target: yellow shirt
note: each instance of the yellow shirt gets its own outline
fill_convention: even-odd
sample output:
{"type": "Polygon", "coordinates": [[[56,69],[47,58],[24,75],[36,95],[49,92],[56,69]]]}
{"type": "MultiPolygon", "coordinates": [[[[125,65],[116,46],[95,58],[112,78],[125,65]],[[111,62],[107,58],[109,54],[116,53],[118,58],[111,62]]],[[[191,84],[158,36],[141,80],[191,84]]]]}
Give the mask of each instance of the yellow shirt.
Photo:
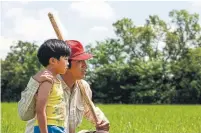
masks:
{"type": "MultiPolygon", "coordinates": [[[[62,89],[61,82],[55,82],[53,85],[52,89],[49,96],[48,97],[46,108],[46,115],[47,121],[47,125],[53,125],[63,127],[67,125],[65,125],[66,113],[66,106],[64,96],[64,90],[62,89]]],[[[38,121],[36,119],[36,124],[34,125],[38,125],[38,121]]]]}

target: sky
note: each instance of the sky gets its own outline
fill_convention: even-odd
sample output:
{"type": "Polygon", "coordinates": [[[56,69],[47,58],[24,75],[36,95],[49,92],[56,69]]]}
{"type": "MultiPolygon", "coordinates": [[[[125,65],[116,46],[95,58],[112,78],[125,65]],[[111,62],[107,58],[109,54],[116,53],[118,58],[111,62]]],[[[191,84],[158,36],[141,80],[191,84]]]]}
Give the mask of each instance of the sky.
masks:
{"type": "Polygon", "coordinates": [[[191,13],[198,13],[200,16],[200,25],[201,23],[201,2],[197,1],[164,1],[154,1],[156,2],[148,1],[100,1],[95,0],[91,1],[26,1],[1,1],[1,25],[0,32],[1,30],[0,43],[0,58],[5,59],[6,55],[10,50],[10,46],[17,42],[19,40],[25,41],[34,42],[39,46],[46,40],[52,38],[56,38],[56,35],[52,27],[48,17],[48,12],[52,12],[56,20],[64,38],[65,39],[73,39],[78,40],[85,46],[88,44],[95,44],[96,41],[102,41],[108,38],[116,38],[112,24],[117,21],[125,17],[132,19],[135,25],[139,26],[145,24],[145,20],[151,15],[158,15],[162,19],[168,22],[170,21],[168,16],[169,12],[174,9],[179,10],[183,9],[187,10],[191,13]]]}

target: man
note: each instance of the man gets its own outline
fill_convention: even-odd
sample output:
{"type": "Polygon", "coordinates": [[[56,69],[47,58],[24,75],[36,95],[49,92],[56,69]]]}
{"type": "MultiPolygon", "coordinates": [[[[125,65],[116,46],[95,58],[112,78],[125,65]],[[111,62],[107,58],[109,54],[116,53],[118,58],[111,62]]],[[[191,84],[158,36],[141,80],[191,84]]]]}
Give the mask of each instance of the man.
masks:
{"type": "MultiPolygon", "coordinates": [[[[91,122],[96,125],[96,132],[99,133],[108,133],[109,131],[109,122],[100,109],[96,107],[95,110],[97,116],[99,121],[96,123],[91,111],[84,101],[78,84],[77,85],[77,80],[81,80],[88,97],[92,98],[92,93],[89,84],[84,80],[83,79],[86,73],[87,65],[85,61],[93,57],[92,56],[92,55],[85,52],[83,47],[81,43],[79,41],[73,40],[69,40],[65,42],[69,45],[71,49],[71,55],[69,59],[69,64],[70,64],[69,68],[65,74],[58,77],[60,78],[62,82],[62,86],[65,92],[64,94],[67,108],[67,115],[68,119],[66,131],[68,133],[75,133],[76,128],[82,121],[83,116],[84,116],[91,122]]],[[[20,115],[21,119],[24,116],[28,114],[24,113],[28,110],[32,110],[34,109],[28,106],[35,101],[33,96],[37,90],[40,84],[40,83],[53,80],[52,79],[52,75],[48,72],[43,70],[31,78],[27,86],[26,90],[26,94],[22,94],[21,99],[18,104],[18,111],[20,115]],[[29,94],[28,96],[26,95],[29,94]]],[[[27,125],[25,133],[33,133],[33,129],[35,120],[35,117],[27,122],[27,125]]],[[[85,131],[81,131],[78,133],[85,133],[85,131]]],[[[96,133],[95,132],[95,131],[91,131],[91,133],[96,133]]],[[[86,133],[90,133],[89,131],[86,131],[86,133]]]]}

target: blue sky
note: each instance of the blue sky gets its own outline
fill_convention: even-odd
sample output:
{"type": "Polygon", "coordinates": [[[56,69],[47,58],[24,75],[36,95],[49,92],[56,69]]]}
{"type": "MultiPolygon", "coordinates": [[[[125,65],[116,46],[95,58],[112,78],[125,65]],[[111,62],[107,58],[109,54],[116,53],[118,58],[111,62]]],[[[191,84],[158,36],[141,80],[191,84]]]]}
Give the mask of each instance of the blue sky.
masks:
{"type": "Polygon", "coordinates": [[[160,1],[151,2],[151,1],[146,2],[144,1],[140,2],[136,1],[106,1],[72,1],[62,1],[58,2],[50,1],[34,1],[36,2],[24,1],[20,2],[20,1],[11,2],[7,1],[3,2],[1,0],[1,30],[0,43],[1,41],[0,50],[0,58],[4,58],[7,54],[12,43],[18,40],[28,41],[35,42],[39,45],[45,40],[49,38],[57,38],[53,30],[47,15],[49,11],[53,13],[65,39],[74,39],[78,40],[82,42],[84,46],[90,43],[94,44],[95,41],[99,41],[103,40],[107,38],[115,37],[114,29],[111,24],[124,17],[127,17],[132,19],[135,25],[142,25],[145,23],[145,19],[150,15],[157,15],[168,23],[169,19],[168,14],[171,10],[176,9],[176,10],[185,9],[192,13],[199,13],[201,21],[201,2],[197,1],[180,1],[176,2],[172,1],[168,1],[164,2],[160,1]]]}

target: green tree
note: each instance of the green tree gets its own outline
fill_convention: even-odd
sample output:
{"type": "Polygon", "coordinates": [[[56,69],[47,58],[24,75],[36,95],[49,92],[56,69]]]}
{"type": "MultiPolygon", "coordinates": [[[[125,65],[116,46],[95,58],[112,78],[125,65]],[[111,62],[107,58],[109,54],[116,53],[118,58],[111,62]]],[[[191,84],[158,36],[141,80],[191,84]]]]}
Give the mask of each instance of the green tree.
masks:
{"type": "MultiPolygon", "coordinates": [[[[188,75],[183,69],[182,64],[186,64],[190,63],[186,58],[190,59],[198,55],[190,54],[191,49],[196,51],[200,47],[201,37],[201,29],[199,23],[199,14],[191,14],[185,10],[172,10],[169,14],[171,21],[170,23],[165,22],[156,15],[150,15],[143,26],[136,26],[132,20],[128,18],[124,18],[118,21],[113,24],[117,38],[118,39],[108,39],[105,41],[99,42],[93,47],[88,45],[87,49],[92,51],[95,55],[94,59],[90,61],[90,69],[88,79],[90,81],[95,92],[94,98],[98,101],[112,102],[135,103],[182,103],[180,99],[184,98],[184,101],[188,101],[191,95],[197,97],[190,103],[197,103],[200,97],[199,75],[196,74],[196,78],[188,75]],[[191,84],[190,87],[185,86],[187,83],[191,84]],[[182,95],[188,93],[187,97],[183,97],[182,95]],[[190,90],[194,87],[194,92],[190,90]],[[182,76],[182,74],[186,74],[186,76],[182,76]],[[185,85],[179,85],[184,83],[185,85]],[[186,92],[184,93],[178,93],[181,92],[186,92]]],[[[198,62],[191,62],[192,66],[187,67],[189,71],[196,69],[200,69],[198,62]]]]}
{"type": "Polygon", "coordinates": [[[14,101],[19,100],[21,91],[25,88],[31,75],[35,74],[41,67],[41,66],[39,63],[36,55],[38,46],[36,44],[27,42],[18,41],[18,43],[10,47],[11,51],[12,52],[9,52],[6,58],[2,62],[2,68],[1,66],[2,73],[1,78],[2,76],[2,82],[1,86],[2,90],[2,101],[14,101]]]}
{"type": "Polygon", "coordinates": [[[193,49],[189,49],[186,55],[179,61],[172,64],[172,71],[174,75],[174,79],[173,81],[175,88],[175,93],[173,93],[172,100],[175,103],[201,103],[201,47],[199,48],[193,49]]]}

